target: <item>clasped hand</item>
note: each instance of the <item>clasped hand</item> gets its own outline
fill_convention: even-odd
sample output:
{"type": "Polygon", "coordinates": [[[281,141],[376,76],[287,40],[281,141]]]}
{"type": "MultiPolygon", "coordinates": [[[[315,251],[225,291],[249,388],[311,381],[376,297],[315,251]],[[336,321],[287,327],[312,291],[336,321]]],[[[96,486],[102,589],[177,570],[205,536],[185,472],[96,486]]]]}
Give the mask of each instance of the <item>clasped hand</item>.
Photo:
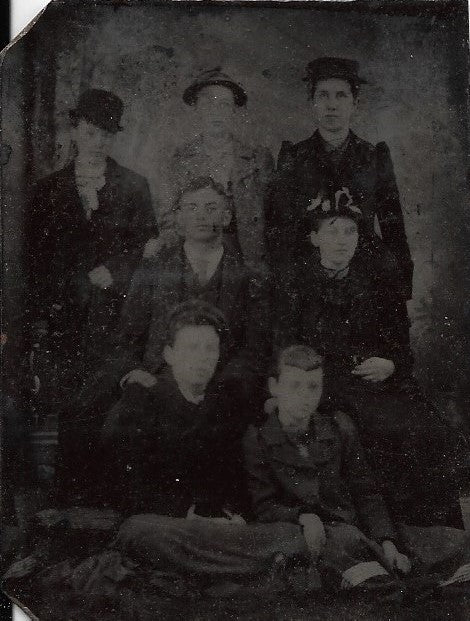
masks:
{"type": "Polygon", "coordinates": [[[113,279],[111,274],[107,267],[101,265],[91,270],[88,274],[89,279],[92,284],[102,289],[105,289],[113,284],[113,279]]]}
{"type": "Polygon", "coordinates": [[[385,380],[393,374],[395,370],[395,366],[392,360],[376,357],[372,357],[365,360],[354,368],[351,373],[367,381],[376,383],[385,380]]]}

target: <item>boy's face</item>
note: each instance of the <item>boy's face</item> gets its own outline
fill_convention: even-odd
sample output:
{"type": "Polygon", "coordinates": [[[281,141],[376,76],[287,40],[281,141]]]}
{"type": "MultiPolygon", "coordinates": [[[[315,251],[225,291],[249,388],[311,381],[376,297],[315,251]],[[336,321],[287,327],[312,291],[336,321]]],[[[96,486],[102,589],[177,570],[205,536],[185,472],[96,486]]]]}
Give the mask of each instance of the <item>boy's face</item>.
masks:
{"type": "Polygon", "coordinates": [[[92,160],[101,159],[109,155],[113,138],[113,134],[103,129],[88,122],[84,118],[78,121],[77,127],[73,128],[73,138],[77,146],[79,157],[84,160],[92,160]]]}
{"type": "Polygon", "coordinates": [[[342,79],[330,78],[331,79],[321,80],[316,84],[312,100],[314,116],[316,122],[319,128],[329,132],[340,132],[349,129],[352,116],[356,109],[357,105],[357,99],[352,95],[351,86],[348,81],[342,79]]]}
{"type": "Polygon", "coordinates": [[[215,240],[221,236],[225,227],[227,227],[231,219],[231,214],[223,197],[210,187],[209,187],[185,193],[181,199],[177,216],[179,228],[185,240],[203,242],[210,242],[215,240]]]}
{"type": "Polygon", "coordinates": [[[232,132],[236,107],[231,89],[221,85],[207,85],[199,92],[197,97],[196,108],[200,118],[201,127],[204,134],[215,135],[223,135],[232,132]]]}
{"type": "Polygon", "coordinates": [[[321,220],[319,223],[318,231],[312,231],[310,237],[312,244],[319,249],[321,260],[321,264],[328,269],[339,270],[346,268],[352,259],[356,250],[358,242],[358,228],[356,222],[350,218],[340,217],[334,217],[321,220]]]}
{"type": "Polygon", "coordinates": [[[177,331],[173,345],[167,345],[164,350],[164,358],[171,368],[177,382],[191,387],[198,392],[203,392],[205,388],[213,376],[219,359],[220,347],[220,339],[214,327],[205,325],[199,326],[186,326],[177,331]]]}
{"type": "Polygon", "coordinates": [[[288,365],[281,367],[278,379],[270,378],[269,386],[272,396],[277,398],[278,404],[278,415],[282,426],[287,430],[306,430],[312,414],[316,411],[322,395],[323,385],[323,372],[322,367],[308,371],[288,365]]]}

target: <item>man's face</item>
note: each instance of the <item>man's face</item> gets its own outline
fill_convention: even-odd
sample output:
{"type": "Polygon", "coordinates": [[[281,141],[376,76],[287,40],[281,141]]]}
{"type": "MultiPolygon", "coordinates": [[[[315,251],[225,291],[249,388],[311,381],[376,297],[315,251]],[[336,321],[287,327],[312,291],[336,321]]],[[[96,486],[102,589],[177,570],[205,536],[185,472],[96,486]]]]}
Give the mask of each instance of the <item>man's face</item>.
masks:
{"type": "Polygon", "coordinates": [[[208,242],[215,240],[220,237],[225,227],[230,223],[231,215],[224,198],[211,187],[208,187],[186,193],[181,197],[177,218],[179,228],[184,238],[189,241],[208,242]]]}
{"type": "Polygon", "coordinates": [[[320,129],[334,133],[349,130],[351,122],[351,118],[357,106],[357,102],[352,93],[350,84],[345,80],[333,78],[317,82],[313,96],[313,108],[315,121],[320,129]]]}
{"type": "Polygon", "coordinates": [[[352,259],[356,250],[358,242],[358,228],[356,223],[352,219],[341,217],[334,217],[325,219],[320,221],[318,232],[312,231],[310,236],[312,244],[319,249],[321,260],[321,264],[328,269],[341,270],[347,267],[352,259]]]}
{"type": "Polygon", "coordinates": [[[214,135],[231,133],[233,128],[235,111],[236,108],[232,91],[227,87],[216,85],[209,85],[200,90],[197,96],[196,108],[199,115],[203,133],[214,135]]]}
{"type": "Polygon", "coordinates": [[[88,122],[84,119],[79,119],[77,127],[73,128],[73,138],[77,146],[79,157],[84,160],[92,160],[101,159],[109,155],[113,138],[113,134],[88,122]]]}
{"type": "Polygon", "coordinates": [[[172,369],[173,375],[178,382],[191,387],[198,392],[203,392],[214,374],[219,359],[220,349],[220,340],[214,326],[200,325],[202,326],[186,326],[177,331],[173,345],[165,347],[164,356],[166,361],[172,369]]]}
{"type": "Polygon", "coordinates": [[[323,369],[319,368],[307,371],[291,366],[286,365],[281,368],[278,379],[270,378],[269,385],[272,396],[277,398],[278,404],[278,415],[282,426],[289,431],[306,430],[312,415],[317,409],[322,395],[323,385],[323,369]]]}

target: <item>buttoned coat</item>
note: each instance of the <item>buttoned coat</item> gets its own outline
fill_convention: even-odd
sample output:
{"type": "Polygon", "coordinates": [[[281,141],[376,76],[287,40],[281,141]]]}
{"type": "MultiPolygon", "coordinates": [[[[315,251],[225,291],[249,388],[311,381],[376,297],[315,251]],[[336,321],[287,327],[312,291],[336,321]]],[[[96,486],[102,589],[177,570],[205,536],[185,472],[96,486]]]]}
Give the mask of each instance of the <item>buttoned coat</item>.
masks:
{"type": "Polygon", "coordinates": [[[402,208],[389,149],[384,141],[375,146],[350,131],[347,145],[338,163],[334,164],[326,150],[318,129],[311,137],[296,144],[283,142],[278,158],[277,170],[267,192],[266,207],[266,240],[271,264],[282,269],[289,258],[301,256],[303,251],[308,250],[308,236],[310,231],[306,229],[304,217],[308,205],[326,185],[337,189],[347,187],[363,212],[366,233],[371,237],[374,233],[374,220],[377,216],[382,239],[396,259],[397,279],[407,298],[411,298],[413,267],[405,230],[402,208]]]}
{"type": "MultiPolygon", "coordinates": [[[[235,247],[241,248],[245,261],[256,265],[265,260],[265,226],[264,203],[267,185],[272,175],[274,165],[272,156],[268,149],[259,146],[251,147],[233,138],[233,167],[228,191],[233,201],[234,214],[227,236],[232,239],[235,247]]],[[[212,176],[211,163],[203,148],[203,137],[199,135],[196,139],[176,150],[170,164],[170,171],[172,187],[172,200],[178,193],[192,178],[212,176]]],[[[162,216],[162,228],[171,228],[175,226],[172,211],[173,205],[168,205],[167,210],[162,216]]]]}
{"type": "Polygon", "coordinates": [[[378,541],[395,538],[395,533],[384,502],[377,489],[362,449],[354,423],[345,413],[320,410],[313,416],[309,432],[312,442],[308,457],[301,456],[296,446],[283,429],[274,411],[260,428],[252,426],[248,429],[244,442],[245,463],[248,475],[248,483],[254,511],[258,520],[264,522],[298,522],[300,513],[316,513],[324,523],[341,522],[357,525],[370,537],[378,541]]]}
{"type": "Polygon", "coordinates": [[[116,321],[133,272],[142,253],[144,243],[157,231],[147,180],[108,157],[105,172],[105,185],[98,192],[98,208],[88,221],[75,182],[74,163],[38,181],[30,204],[26,223],[27,267],[29,278],[29,322],[45,319],[53,322],[51,329],[63,333],[63,348],[75,359],[78,349],[92,353],[98,350],[116,321]],[[92,285],[88,277],[89,271],[101,265],[107,266],[114,283],[105,290],[92,285]]]}
{"type": "MultiPolygon", "coordinates": [[[[167,334],[167,319],[170,311],[178,304],[188,299],[188,289],[186,285],[187,268],[182,245],[162,250],[156,257],[144,260],[134,275],[122,312],[119,333],[119,343],[135,366],[143,365],[154,373],[162,365],[162,354],[167,334]]],[[[266,278],[245,265],[240,256],[227,243],[221,261],[221,271],[216,304],[226,318],[230,333],[224,357],[241,379],[246,372],[262,370],[271,351],[271,323],[269,293],[269,284],[266,278]]]]}

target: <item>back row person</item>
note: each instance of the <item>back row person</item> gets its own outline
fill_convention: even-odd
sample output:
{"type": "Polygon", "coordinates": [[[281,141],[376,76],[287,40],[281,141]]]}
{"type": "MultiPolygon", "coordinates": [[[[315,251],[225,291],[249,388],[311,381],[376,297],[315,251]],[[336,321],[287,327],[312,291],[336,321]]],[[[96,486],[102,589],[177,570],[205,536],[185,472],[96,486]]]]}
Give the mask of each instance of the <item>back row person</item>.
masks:
{"type": "Polygon", "coordinates": [[[235,135],[238,110],[247,105],[247,94],[241,86],[218,67],[201,73],[184,91],[183,99],[186,104],[194,108],[202,131],[196,138],[177,148],[171,159],[169,169],[169,182],[171,186],[171,196],[169,204],[163,206],[163,211],[160,215],[161,239],[150,246],[153,250],[164,245],[171,245],[176,229],[173,211],[174,203],[180,191],[193,179],[199,177],[210,177],[222,187],[233,203],[232,220],[226,236],[235,249],[241,249],[245,262],[260,269],[266,260],[265,233],[264,197],[273,172],[273,158],[267,147],[246,145],[235,135]]]}
{"type": "Polygon", "coordinates": [[[266,201],[267,241],[272,269],[284,270],[290,259],[295,257],[301,266],[304,251],[308,251],[308,241],[304,236],[300,223],[311,198],[316,197],[321,189],[328,185],[338,188],[346,185],[354,200],[362,206],[368,243],[373,245],[375,217],[378,222],[382,239],[396,261],[388,267],[395,272],[396,285],[400,287],[407,300],[412,297],[413,266],[407,241],[402,210],[392,162],[388,147],[384,141],[375,146],[357,136],[350,128],[353,116],[357,108],[360,85],[366,82],[358,73],[358,63],[348,59],[325,57],[316,59],[308,65],[305,80],[309,85],[313,114],[317,128],[311,137],[296,144],[287,141],[283,142],[278,158],[276,174],[269,188],[266,201]]]}
{"type": "Polygon", "coordinates": [[[45,332],[54,343],[54,362],[59,371],[58,383],[62,388],[64,402],[77,391],[89,369],[101,363],[109,352],[110,342],[131,277],[140,260],[145,242],[157,232],[148,183],[145,178],[122,166],[110,157],[113,140],[121,128],[123,104],[119,97],[106,90],[90,89],[82,93],[75,108],[69,112],[73,145],[73,159],[65,167],[38,181],[35,187],[26,213],[25,226],[26,250],[26,271],[29,289],[26,323],[32,339],[45,332]]]}

